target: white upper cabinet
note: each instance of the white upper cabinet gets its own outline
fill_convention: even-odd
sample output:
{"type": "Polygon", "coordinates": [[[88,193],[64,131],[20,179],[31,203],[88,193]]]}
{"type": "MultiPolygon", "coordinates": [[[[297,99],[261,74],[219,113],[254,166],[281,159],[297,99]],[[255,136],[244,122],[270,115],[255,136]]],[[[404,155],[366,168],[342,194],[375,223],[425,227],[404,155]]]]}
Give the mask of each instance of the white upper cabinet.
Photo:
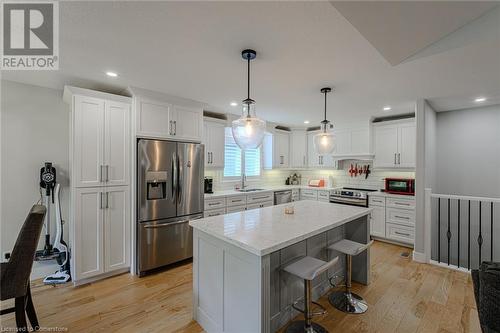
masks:
{"type": "Polygon", "coordinates": [[[362,128],[360,129],[338,129],[334,130],[335,138],[336,142],[336,146],[335,150],[333,154],[334,157],[357,157],[368,157],[372,156],[370,152],[370,145],[369,128],[362,128]]]}
{"type": "Polygon", "coordinates": [[[134,96],[136,132],[137,137],[168,139],[187,141],[201,142],[203,130],[203,112],[201,104],[171,96],[138,88],[129,88],[134,96]]]}
{"type": "Polygon", "coordinates": [[[104,163],[105,183],[110,186],[115,185],[128,185],[130,176],[129,174],[130,164],[130,105],[111,101],[105,103],[105,120],[104,141],[105,147],[104,152],[104,163]]]}
{"type": "Polygon", "coordinates": [[[205,145],[205,166],[211,168],[224,168],[224,156],[225,134],[225,125],[223,122],[215,120],[211,121],[204,118],[203,142],[205,145]]]}
{"type": "Polygon", "coordinates": [[[72,182],[74,187],[91,187],[107,185],[129,185],[129,169],[130,163],[129,159],[130,145],[130,104],[80,95],[74,95],[72,101],[73,114],[72,119],[73,144],[72,151],[74,158],[72,182]]]}
{"type": "Polygon", "coordinates": [[[305,130],[292,130],[291,137],[290,142],[291,140],[290,155],[290,167],[295,168],[303,168],[307,167],[307,136],[305,130]]]}
{"type": "Polygon", "coordinates": [[[191,141],[200,141],[201,139],[203,128],[203,111],[200,109],[177,106],[173,105],[170,118],[172,122],[173,129],[170,135],[176,139],[188,140],[191,141]]]}
{"type": "Polygon", "coordinates": [[[74,148],[73,153],[74,157],[73,174],[74,185],[78,187],[91,187],[103,184],[104,150],[104,100],[85,96],[75,96],[72,101],[73,109],[72,121],[74,130],[73,134],[74,148]]]}
{"type": "Polygon", "coordinates": [[[415,168],[416,160],[416,129],[414,119],[410,120],[383,123],[377,123],[373,125],[374,129],[374,151],[375,155],[374,164],[374,168],[415,168]]]}
{"type": "Polygon", "coordinates": [[[272,141],[274,142],[273,146],[274,150],[273,157],[273,164],[274,168],[287,168],[291,165],[289,164],[290,154],[290,135],[291,134],[279,131],[275,131],[273,135],[274,140],[272,141]]]}
{"type": "Polygon", "coordinates": [[[320,155],[315,152],[314,145],[314,135],[318,133],[317,131],[313,132],[309,132],[307,135],[307,140],[308,162],[308,167],[313,168],[338,169],[338,162],[333,155],[320,155]]]}

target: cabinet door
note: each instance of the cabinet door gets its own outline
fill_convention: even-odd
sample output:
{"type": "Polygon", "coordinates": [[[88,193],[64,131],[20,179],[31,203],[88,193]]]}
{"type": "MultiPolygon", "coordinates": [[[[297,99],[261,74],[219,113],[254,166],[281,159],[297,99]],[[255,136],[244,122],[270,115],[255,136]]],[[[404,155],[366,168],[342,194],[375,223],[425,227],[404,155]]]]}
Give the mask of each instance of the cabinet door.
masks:
{"type": "Polygon", "coordinates": [[[336,145],[334,154],[337,155],[344,155],[351,154],[351,131],[349,130],[339,130],[334,132],[335,136],[336,145]]]}
{"type": "Polygon", "coordinates": [[[224,124],[214,123],[210,123],[210,135],[209,139],[210,153],[210,166],[216,168],[224,168],[224,157],[225,135],[225,128],[224,124]]]}
{"type": "Polygon", "coordinates": [[[385,207],[379,206],[371,206],[369,207],[374,209],[373,210],[371,214],[371,235],[381,237],[385,237],[385,228],[385,207]]]}
{"type": "Polygon", "coordinates": [[[274,163],[275,167],[280,168],[285,168],[289,167],[289,134],[277,132],[274,135],[274,163]]]}
{"type": "Polygon", "coordinates": [[[96,188],[78,188],[75,190],[74,223],[74,242],[72,252],[74,260],[75,280],[79,280],[95,276],[104,273],[104,243],[103,233],[104,203],[104,195],[103,188],[98,187],[96,188]]]}
{"type": "Polygon", "coordinates": [[[201,141],[202,137],[203,125],[203,114],[201,109],[196,109],[178,106],[172,106],[171,117],[173,129],[173,137],[177,139],[181,139],[197,141],[201,141]]]}
{"type": "Polygon", "coordinates": [[[74,156],[73,177],[75,183],[75,187],[93,187],[103,185],[103,181],[104,129],[104,100],[82,96],[74,96],[74,127],[74,135],[73,152],[74,156]]]}
{"type": "Polygon", "coordinates": [[[303,168],[307,166],[307,137],[305,131],[297,131],[293,130],[291,135],[290,166],[296,168],[303,168]]]}
{"type": "Polygon", "coordinates": [[[105,101],[105,136],[104,140],[105,144],[104,162],[104,166],[105,181],[107,185],[129,185],[130,153],[130,125],[129,121],[130,117],[130,105],[115,102],[105,101]]]}
{"type": "Polygon", "coordinates": [[[396,166],[398,147],[398,127],[394,125],[388,125],[386,126],[379,126],[375,128],[375,137],[374,135],[375,143],[375,152],[374,167],[379,168],[388,167],[392,168],[396,166]]]}
{"type": "Polygon", "coordinates": [[[172,130],[170,115],[171,104],[149,101],[139,99],[137,103],[137,112],[136,127],[137,135],[141,136],[152,137],[166,138],[170,137],[172,130]]]}
{"type": "Polygon", "coordinates": [[[319,167],[320,165],[320,159],[321,159],[320,155],[315,152],[314,147],[314,134],[316,133],[311,133],[307,134],[307,141],[308,161],[308,167],[319,167]]]}
{"type": "Polygon", "coordinates": [[[399,167],[408,168],[416,168],[416,128],[414,124],[409,124],[407,125],[402,125],[399,129],[398,165],[399,167]]]}
{"type": "Polygon", "coordinates": [[[105,267],[105,271],[107,272],[123,268],[129,267],[130,257],[130,211],[129,186],[119,186],[117,187],[107,187],[105,193],[104,227],[105,267]]]}

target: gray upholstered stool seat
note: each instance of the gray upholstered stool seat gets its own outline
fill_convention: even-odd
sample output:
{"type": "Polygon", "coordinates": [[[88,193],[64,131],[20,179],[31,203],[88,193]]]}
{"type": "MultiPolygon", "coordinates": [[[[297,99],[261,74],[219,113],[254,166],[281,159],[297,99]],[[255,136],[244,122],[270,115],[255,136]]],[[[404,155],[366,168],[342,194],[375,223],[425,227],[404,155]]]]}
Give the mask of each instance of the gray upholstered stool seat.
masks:
{"type": "Polygon", "coordinates": [[[330,304],[339,310],[348,313],[353,313],[358,314],[366,312],[368,306],[361,296],[351,292],[352,257],[360,254],[369,248],[373,244],[373,240],[366,244],[359,243],[351,240],[343,239],[329,246],[329,249],[346,254],[346,268],[345,291],[337,291],[330,294],[329,299],[330,304]]]}
{"type": "Polygon", "coordinates": [[[324,307],[317,303],[312,301],[311,288],[311,281],[319,275],[335,265],[338,261],[338,256],[327,262],[313,257],[306,256],[284,267],[283,270],[304,280],[304,309],[300,309],[295,306],[300,302],[293,303],[293,308],[303,313],[305,320],[301,321],[295,321],[290,324],[285,331],[287,333],[303,332],[312,333],[319,333],[328,332],[325,328],[316,323],[312,323],[312,316],[326,313],[324,307]],[[323,310],[319,312],[312,312],[312,303],[318,306],[323,310]]]}
{"type": "Polygon", "coordinates": [[[330,246],[329,247],[330,250],[335,250],[339,252],[343,253],[347,255],[355,256],[361,253],[367,249],[369,247],[370,247],[373,242],[373,241],[369,242],[368,244],[364,244],[360,243],[350,240],[346,239],[343,239],[335,243],[330,246]]]}

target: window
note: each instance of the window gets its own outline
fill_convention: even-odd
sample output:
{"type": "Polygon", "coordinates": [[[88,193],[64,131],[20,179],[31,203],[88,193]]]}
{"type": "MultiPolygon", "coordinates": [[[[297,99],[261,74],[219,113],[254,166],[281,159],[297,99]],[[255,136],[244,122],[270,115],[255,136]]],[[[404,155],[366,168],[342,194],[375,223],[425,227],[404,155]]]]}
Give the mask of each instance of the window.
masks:
{"type": "Polygon", "coordinates": [[[236,144],[232,135],[231,127],[225,127],[225,143],[224,152],[225,156],[224,177],[240,177],[243,170],[247,177],[255,177],[260,176],[261,170],[261,149],[260,148],[246,150],[244,155],[238,145],[236,144]]]}

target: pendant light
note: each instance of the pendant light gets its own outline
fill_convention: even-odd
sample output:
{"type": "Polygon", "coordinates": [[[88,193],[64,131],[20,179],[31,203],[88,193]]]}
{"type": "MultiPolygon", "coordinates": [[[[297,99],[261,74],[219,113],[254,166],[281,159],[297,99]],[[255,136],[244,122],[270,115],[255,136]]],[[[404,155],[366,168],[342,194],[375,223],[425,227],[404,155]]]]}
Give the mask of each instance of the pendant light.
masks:
{"type": "Polygon", "coordinates": [[[332,91],[330,87],[326,87],[321,89],[321,91],[324,95],[324,119],[321,123],[321,132],[314,136],[314,148],[316,153],[321,155],[325,155],[333,153],[335,146],[335,139],[333,134],[330,128],[330,121],[326,120],[327,102],[327,94],[332,91]]]}
{"type": "Polygon", "coordinates": [[[264,120],[258,118],[255,113],[255,101],[250,98],[250,61],[256,58],[256,51],[250,49],[242,50],[242,58],[247,61],[247,98],[242,101],[242,116],[238,119],[232,122],[232,131],[233,137],[237,145],[242,149],[251,149],[259,147],[262,143],[265,135],[266,123],[264,120]]]}

